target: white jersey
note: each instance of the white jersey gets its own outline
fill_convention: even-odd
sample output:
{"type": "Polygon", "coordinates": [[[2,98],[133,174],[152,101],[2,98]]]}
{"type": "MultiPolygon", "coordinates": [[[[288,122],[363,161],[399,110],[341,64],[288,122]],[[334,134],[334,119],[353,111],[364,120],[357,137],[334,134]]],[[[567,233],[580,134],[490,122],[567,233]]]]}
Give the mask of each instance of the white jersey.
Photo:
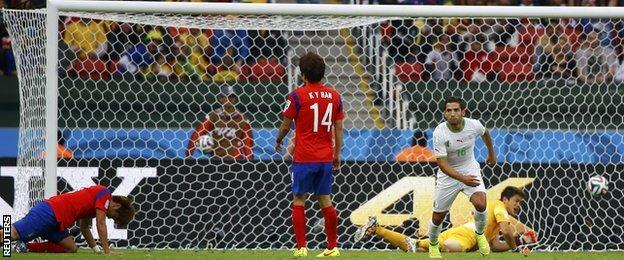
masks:
{"type": "MultiPolygon", "coordinates": [[[[475,157],[474,152],[475,143],[476,139],[484,134],[486,129],[479,120],[464,118],[464,128],[458,132],[454,132],[450,130],[446,122],[439,124],[435,129],[433,133],[433,139],[434,153],[436,157],[446,157],[450,166],[460,173],[466,175],[476,175],[480,176],[480,167],[475,157]]],[[[447,175],[438,170],[438,178],[445,176],[447,175]]]]}

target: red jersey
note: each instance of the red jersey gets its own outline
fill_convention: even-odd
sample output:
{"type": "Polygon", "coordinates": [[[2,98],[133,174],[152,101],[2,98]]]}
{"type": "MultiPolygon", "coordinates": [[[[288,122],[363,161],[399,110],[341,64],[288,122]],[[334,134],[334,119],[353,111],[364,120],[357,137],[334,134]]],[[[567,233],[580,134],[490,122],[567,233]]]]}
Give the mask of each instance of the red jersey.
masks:
{"type": "Polygon", "coordinates": [[[293,162],[311,163],[332,162],[334,157],[334,144],[333,140],[332,127],[336,121],[344,118],[343,108],[340,94],[334,89],[319,83],[315,83],[305,85],[294,90],[287,97],[286,107],[282,114],[286,117],[294,119],[295,123],[295,141],[293,162]]]}
{"type": "Polygon", "coordinates": [[[111,197],[111,191],[106,187],[98,185],[94,185],[80,190],[62,194],[52,197],[47,200],[51,207],[62,230],[72,227],[77,220],[85,218],[94,218],[96,213],[96,209],[99,209],[105,212],[107,211],[111,197]]]}

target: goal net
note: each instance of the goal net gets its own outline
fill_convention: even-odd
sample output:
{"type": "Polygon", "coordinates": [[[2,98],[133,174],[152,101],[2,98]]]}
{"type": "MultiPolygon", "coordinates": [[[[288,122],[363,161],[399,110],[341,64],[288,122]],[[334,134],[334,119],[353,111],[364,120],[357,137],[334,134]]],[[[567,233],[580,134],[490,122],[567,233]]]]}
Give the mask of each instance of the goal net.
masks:
{"type": "MultiPolygon", "coordinates": [[[[335,176],[333,200],[339,214],[339,243],[342,248],[391,248],[378,237],[354,244],[351,235],[372,216],[377,216],[379,223],[414,237],[424,237],[432,210],[436,167],[430,156],[432,129],[443,121],[440,102],[451,94],[466,99],[468,116],[480,120],[492,132],[499,165],[482,169],[489,199],[498,199],[504,186],[517,186],[528,193],[516,220],[538,231],[538,250],[622,250],[623,217],[622,132],[624,72],[622,42],[624,31],[622,19],[547,18],[469,18],[249,15],[197,15],[134,13],[61,12],[58,22],[58,129],[67,150],[57,163],[59,193],[98,183],[111,187],[115,194],[131,196],[140,211],[128,227],[109,227],[114,245],[147,248],[290,248],[294,246],[290,220],[290,158],[288,151],[276,152],[273,145],[287,94],[301,84],[297,58],[307,52],[317,52],[326,62],[325,82],[341,92],[345,111],[345,144],[341,154],[345,163],[335,176]],[[585,185],[592,175],[603,175],[609,182],[609,193],[592,198],[585,185]]],[[[23,11],[3,10],[3,17],[11,36],[19,72],[21,118],[18,165],[15,180],[14,216],[22,216],[34,202],[43,199],[43,162],[45,131],[45,18],[45,10],[23,11]]],[[[317,204],[308,202],[307,214],[309,247],[323,247],[325,239],[317,204]]],[[[444,227],[463,225],[469,221],[472,207],[464,195],[459,194],[444,227]]],[[[484,166],[485,146],[478,140],[475,155],[484,166]]]]}

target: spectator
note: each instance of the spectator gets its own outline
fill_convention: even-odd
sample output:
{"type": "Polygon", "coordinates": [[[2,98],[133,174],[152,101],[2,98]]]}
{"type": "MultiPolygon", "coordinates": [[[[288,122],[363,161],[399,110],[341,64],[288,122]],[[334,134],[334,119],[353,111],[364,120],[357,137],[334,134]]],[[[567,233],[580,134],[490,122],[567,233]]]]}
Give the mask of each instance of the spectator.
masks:
{"type": "Polygon", "coordinates": [[[128,23],[110,23],[110,29],[106,36],[108,44],[108,59],[115,61],[119,60],[121,55],[125,53],[129,49],[134,46],[138,45],[141,41],[141,35],[143,31],[143,27],[139,26],[134,26],[128,23]]]}
{"type": "Polygon", "coordinates": [[[92,20],[85,18],[68,18],[63,35],[63,39],[68,46],[77,54],[78,58],[96,57],[100,57],[107,53],[107,48],[108,44],[107,39],[108,26],[105,22],[97,20],[92,20]]]}
{"type": "Polygon", "coordinates": [[[222,67],[218,73],[213,76],[213,81],[217,83],[236,82],[239,78],[239,72],[236,68],[233,59],[228,55],[226,55],[223,59],[221,66],[222,67]]]}
{"type": "Polygon", "coordinates": [[[536,45],[535,52],[536,62],[533,67],[534,72],[536,72],[537,78],[550,78],[550,74],[551,68],[554,62],[554,56],[553,52],[554,46],[558,44],[559,36],[555,32],[555,28],[557,25],[555,20],[551,20],[546,26],[544,30],[544,34],[539,38],[536,45]]]}
{"type": "Polygon", "coordinates": [[[204,120],[197,125],[190,138],[187,148],[186,156],[192,156],[196,146],[196,142],[200,136],[208,134],[212,135],[214,141],[213,150],[214,156],[219,158],[226,159],[245,160],[243,159],[253,160],[253,155],[252,151],[253,145],[253,140],[251,127],[244,114],[236,109],[237,97],[232,86],[223,86],[218,97],[221,107],[207,114],[204,120]]]}
{"type": "Polygon", "coordinates": [[[436,162],[436,158],[434,153],[427,147],[427,138],[426,133],[419,130],[415,130],[412,138],[411,147],[405,149],[400,152],[396,157],[396,161],[403,162],[436,162]]]}
{"type": "Polygon", "coordinates": [[[433,45],[433,50],[427,54],[426,60],[424,64],[426,69],[431,75],[431,79],[436,81],[443,80],[449,80],[453,78],[453,73],[459,69],[459,63],[456,54],[450,50],[450,39],[448,35],[441,35],[437,43],[433,45]]]}
{"type": "Polygon", "coordinates": [[[255,63],[259,59],[265,59],[276,58],[280,61],[284,61],[286,58],[285,54],[288,44],[279,31],[273,30],[251,30],[249,32],[249,36],[252,41],[250,49],[250,55],[248,58],[247,63],[251,64],[255,63]]]}
{"type": "Polygon", "coordinates": [[[614,81],[619,84],[624,83],[624,47],[620,44],[616,49],[618,65],[618,67],[614,75],[614,81]]]}
{"type": "Polygon", "coordinates": [[[150,65],[150,74],[148,74],[147,78],[156,78],[160,80],[166,80],[170,79],[175,78],[174,75],[173,67],[169,64],[168,64],[164,54],[158,53],[155,57],[155,62],[150,65]]]}
{"type": "Polygon", "coordinates": [[[4,74],[5,75],[10,75],[14,76],[17,75],[16,65],[15,62],[15,58],[11,46],[11,39],[7,35],[1,37],[1,41],[0,64],[0,75],[4,74]]]}
{"type": "Polygon", "coordinates": [[[121,57],[118,63],[118,72],[123,73],[129,73],[135,75],[139,73],[145,73],[154,60],[154,56],[159,52],[159,47],[162,40],[162,34],[155,33],[151,33],[145,38],[146,44],[142,42],[130,47],[126,51],[121,57]]]}
{"type": "Polygon", "coordinates": [[[181,31],[179,36],[179,42],[182,43],[182,52],[185,56],[188,63],[186,71],[188,75],[193,79],[199,79],[206,81],[210,79],[210,63],[208,59],[212,54],[212,49],[210,44],[211,30],[201,30],[196,28],[192,28],[185,31],[181,31]]]}
{"type": "Polygon", "coordinates": [[[213,47],[214,51],[211,60],[215,65],[221,62],[226,53],[229,48],[233,47],[234,52],[232,56],[237,67],[241,67],[244,63],[249,55],[249,49],[250,43],[247,31],[243,30],[213,30],[213,36],[211,39],[211,43],[213,47]]]}
{"type": "Polygon", "coordinates": [[[569,43],[568,37],[565,35],[561,35],[553,49],[552,56],[552,61],[548,63],[550,67],[549,75],[545,75],[551,78],[557,80],[561,79],[568,80],[572,79],[576,77],[576,72],[575,70],[576,64],[573,57],[573,52],[570,50],[572,49],[569,43]]]}
{"type": "Polygon", "coordinates": [[[488,79],[492,79],[492,76],[488,75],[487,72],[482,69],[482,65],[487,59],[488,53],[483,50],[483,45],[486,40],[485,36],[481,34],[477,34],[470,42],[469,50],[465,54],[463,61],[461,63],[461,67],[464,74],[464,80],[471,82],[482,82],[488,79]]]}
{"type": "Polygon", "coordinates": [[[613,49],[603,46],[601,46],[598,37],[598,33],[591,31],[589,34],[580,36],[581,45],[580,49],[575,52],[575,59],[577,66],[578,80],[589,84],[596,83],[600,84],[611,80],[617,68],[617,61],[613,49]]]}

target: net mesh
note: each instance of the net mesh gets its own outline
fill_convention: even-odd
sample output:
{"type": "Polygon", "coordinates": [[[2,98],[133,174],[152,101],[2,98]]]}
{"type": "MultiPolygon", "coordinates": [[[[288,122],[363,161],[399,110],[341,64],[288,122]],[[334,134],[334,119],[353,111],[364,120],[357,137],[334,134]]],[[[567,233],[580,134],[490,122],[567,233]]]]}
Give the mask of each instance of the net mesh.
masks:
{"type": "MultiPolygon", "coordinates": [[[[127,192],[136,199],[141,212],[125,231],[128,236],[113,240],[118,246],[165,247],[273,248],[294,246],[290,230],[289,153],[275,153],[273,146],[286,95],[301,83],[297,70],[298,57],[311,50],[326,59],[326,82],[342,94],[345,111],[345,146],[341,154],[346,163],[335,178],[334,201],[340,214],[339,243],[346,248],[388,248],[379,238],[353,244],[350,236],[374,214],[382,225],[402,229],[405,234],[419,238],[425,234],[431,211],[435,166],[428,152],[416,144],[431,147],[431,131],[442,119],[439,103],[450,94],[465,98],[470,117],[479,119],[492,131],[500,165],[483,171],[489,198],[496,199],[505,185],[522,187],[529,193],[517,220],[538,231],[540,250],[591,250],[622,249],[622,192],[622,135],[621,128],[624,70],[622,64],[622,20],[609,19],[425,18],[406,19],[358,17],[220,16],[189,16],[170,14],[113,13],[61,13],[59,39],[59,129],[73,155],[59,160],[60,167],[96,167],[92,181],[114,187],[119,194],[126,180],[133,177],[121,168],[155,168],[156,174],[141,173],[127,192]],[[585,191],[588,178],[598,174],[608,178],[610,193],[595,199],[585,191]],[[228,106],[233,102],[237,111],[233,115],[228,106]]],[[[13,39],[19,70],[21,104],[19,167],[41,168],[44,143],[45,79],[45,14],[40,11],[4,11],[3,15],[13,39]]],[[[469,221],[471,205],[461,194],[444,226],[460,225],[469,221]]],[[[313,234],[310,247],[323,246],[322,219],[308,209],[308,223],[313,234]]],[[[16,187],[29,186],[31,202],[41,198],[44,186],[34,179],[17,179],[16,187]]],[[[478,142],[475,154],[481,163],[487,154],[483,144],[478,142]]],[[[72,180],[60,178],[60,191],[73,190],[72,180]]],[[[29,208],[27,203],[16,209],[21,215],[29,208]]]]}

